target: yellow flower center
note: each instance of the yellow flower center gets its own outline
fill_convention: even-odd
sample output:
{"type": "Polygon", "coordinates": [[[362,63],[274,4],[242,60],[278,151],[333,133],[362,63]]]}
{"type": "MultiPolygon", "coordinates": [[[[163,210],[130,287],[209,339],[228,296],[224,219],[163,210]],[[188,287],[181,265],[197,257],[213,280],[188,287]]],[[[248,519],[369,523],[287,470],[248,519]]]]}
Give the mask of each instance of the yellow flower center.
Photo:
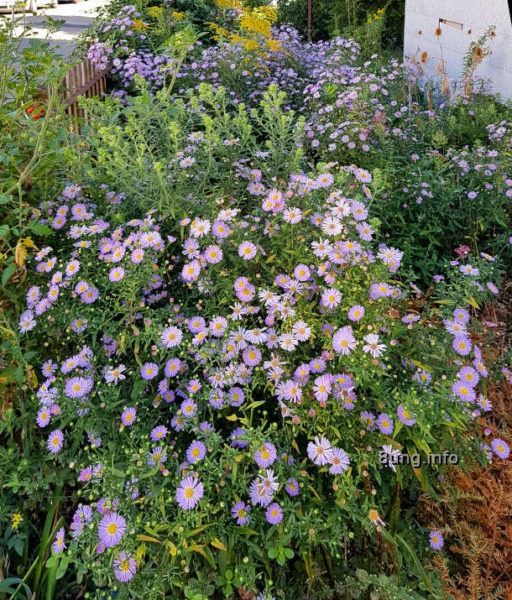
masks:
{"type": "Polygon", "coordinates": [[[109,535],[113,535],[117,532],[118,528],[117,524],[113,522],[107,526],[107,532],[109,535]]]}

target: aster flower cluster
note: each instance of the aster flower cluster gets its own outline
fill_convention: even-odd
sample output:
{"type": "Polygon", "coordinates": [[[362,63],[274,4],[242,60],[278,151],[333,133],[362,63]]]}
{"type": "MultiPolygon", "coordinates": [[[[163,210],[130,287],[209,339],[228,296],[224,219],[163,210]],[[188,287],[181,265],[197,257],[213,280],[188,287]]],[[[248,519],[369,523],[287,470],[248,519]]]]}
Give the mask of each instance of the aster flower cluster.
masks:
{"type": "MultiPolygon", "coordinates": [[[[45,433],[48,452],[59,459],[82,437],[90,449],[77,464],[77,480],[91,500],[74,517],[68,533],[78,544],[95,545],[97,554],[111,557],[114,577],[121,582],[132,580],[138,568],[132,542],[141,505],[152,508],[162,490],[169,513],[187,520],[220,502],[219,522],[228,527],[252,527],[259,523],[278,528],[300,510],[309,519],[312,488],[319,497],[341,498],[342,490],[365,489],[357,469],[362,459],[373,474],[381,468],[373,451],[355,451],[364,433],[365,445],[379,446],[391,439],[412,442],[421,430],[433,447],[439,441],[435,433],[455,420],[468,423],[489,407],[480,385],[487,374],[480,351],[471,339],[470,314],[462,307],[456,309],[436,334],[409,308],[407,291],[394,278],[403,256],[400,250],[374,241],[378,233],[368,220],[371,177],[365,169],[325,166],[309,175],[293,173],[286,182],[267,180],[262,171],[239,163],[236,169],[254,209],[249,213],[222,200],[210,208],[195,205],[187,217],[173,223],[160,221],[154,212],[115,227],[110,223],[118,206],[117,193],[100,189],[101,204],[94,203],[79,185],[67,185],[58,200],[41,205],[42,219],[52,227],[62,243],[38,251],[34,261],[34,283],[27,295],[27,310],[19,329],[27,337],[40,329],[58,344],[58,330],[73,333],[76,352],[67,351],[41,365],[43,381],[35,392],[40,405],[36,423],[45,433]],[[423,350],[437,340],[452,339],[453,368],[435,361],[425,366],[423,350]],[[123,477],[111,464],[112,443],[126,449],[118,458],[123,466],[123,477]],[[401,373],[394,384],[388,376],[389,372],[401,373]],[[180,240],[163,232],[180,230],[180,240]],[[269,413],[278,427],[266,424],[269,413]]],[[[53,547],[56,553],[66,547],[68,534],[59,531],[53,547]]],[[[507,455],[506,443],[497,439],[493,447],[496,456],[507,455]]]]}
{"type": "Polygon", "coordinates": [[[303,42],[296,31],[288,25],[272,29],[272,38],[277,44],[277,49],[269,50],[262,54],[249,52],[241,45],[226,42],[202,50],[198,56],[185,62],[178,76],[182,80],[180,84],[197,86],[202,82],[209,82],[216,91],[221,86],[227,89],[235,104],[244,103],[251,106],[257,106],[269,86],[274,84],[287,94],[286,109],[304,110],[304,95],[310,86],[326,68],[333,68],[336,76],[348,77],[353,74],[353,68],[345,65],[355,62],[359,54],[359,47],[354,41],[337,38],[329,42],[307,43],[303,42]]]}

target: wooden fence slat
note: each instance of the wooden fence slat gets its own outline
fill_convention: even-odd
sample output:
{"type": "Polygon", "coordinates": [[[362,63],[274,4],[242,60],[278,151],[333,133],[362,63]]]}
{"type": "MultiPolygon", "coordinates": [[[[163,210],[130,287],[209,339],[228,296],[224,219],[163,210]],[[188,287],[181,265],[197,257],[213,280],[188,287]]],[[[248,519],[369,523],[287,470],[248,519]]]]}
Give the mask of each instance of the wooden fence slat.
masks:
{"type": "MultiPolygon", "coordinates": [[[[80,63],[71,68],[65,76],[64,81],[66,109],[67,113],[73,117],[83,119],[87,122],[87,111],[78,107],[78,98],[82,96],[86,98],[101,97],[106,91],[106,86],[107,70],[99,71],[90,60],[86,58],[80,63]]],[[[78,134],[80,131],[80,126],[78,126],[78,134]]]]}

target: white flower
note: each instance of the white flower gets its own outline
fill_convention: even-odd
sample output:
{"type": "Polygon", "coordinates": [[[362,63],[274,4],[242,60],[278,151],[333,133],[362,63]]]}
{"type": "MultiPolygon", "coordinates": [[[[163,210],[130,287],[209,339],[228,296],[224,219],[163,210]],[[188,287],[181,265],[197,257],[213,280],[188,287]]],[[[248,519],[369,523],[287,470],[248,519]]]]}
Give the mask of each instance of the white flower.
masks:
{"type": "Polygon", "coordinates": [[[401,454],[399,450],[395,449],[390,445],[383,445],[381,451],[379,451],[379,463],[390,467],[395,473],[396,471],[395,465],[398,461],[398,458],[401,454]]]}
{"type": "Polygon", "coordinates": [[[297,339],[297,340],[302,341],[306,341],[310,338],[311,334],[311,329],[305,321],[299,320],[294,324],[292,329],[293,333],[297,339]]]}
{"type": "Polygon", "coordinates": [[[317,465],[322,466],[330,463],[332,459],[332,454],[331,443],[324,437],[319,438],[317,435],[314,439],[314,442],[310,442],[308,445],[307,450],[309,458],[317,465]]]}
{"type": "Polygon", "coordinates": [[[386,349],[386,345],[382,344],[379,344],[379,336],[376,334],[367,334],[363,339],[368,343],[363,346],[363,352],[371,354],[372,358],[377,358],[381,356],[386,349]]]}
{"type": "Polygon", "coordinates": [[[322,231],[327,235],[335,236],[340,234],[342,230],[342,226],[341,222],[337,217],[329,216],[323,220],[321,227],[322,231]]]}
{"type": "Polygon", "coordinates": [[[192,223],[191,222],[190,229],[190,235],[195,238],[203,237],[208,234],[211,228],[211,223],[207,220],[203,220],[196,217],[192,223]]]}
{"type": "Polygon", "coordinates": [[[283,334],[279,336],[279,346],[284,350],[288,351],[292,351],[296,348],[298,344],[298,340],[296,338],[293,334],[283,334]]]}

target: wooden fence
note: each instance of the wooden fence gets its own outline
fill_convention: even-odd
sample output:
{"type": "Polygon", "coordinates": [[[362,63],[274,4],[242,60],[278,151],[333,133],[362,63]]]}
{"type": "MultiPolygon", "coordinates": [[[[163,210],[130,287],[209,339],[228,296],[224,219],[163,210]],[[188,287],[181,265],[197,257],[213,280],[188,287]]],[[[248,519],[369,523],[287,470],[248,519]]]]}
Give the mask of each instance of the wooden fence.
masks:
{"type": "Polygon", "coordinates": [[[107,84],[107,74],[108,70],[98,70],[89,59],[85,58],[81,63],[72,67],[65,77],[64,84],[66,97],[67,113],[85,123],[87,122],[87,115],[85,110],[78,105],[78,98],[83,97],[87,98],[100,97],[106,92],[107,84]]]}

